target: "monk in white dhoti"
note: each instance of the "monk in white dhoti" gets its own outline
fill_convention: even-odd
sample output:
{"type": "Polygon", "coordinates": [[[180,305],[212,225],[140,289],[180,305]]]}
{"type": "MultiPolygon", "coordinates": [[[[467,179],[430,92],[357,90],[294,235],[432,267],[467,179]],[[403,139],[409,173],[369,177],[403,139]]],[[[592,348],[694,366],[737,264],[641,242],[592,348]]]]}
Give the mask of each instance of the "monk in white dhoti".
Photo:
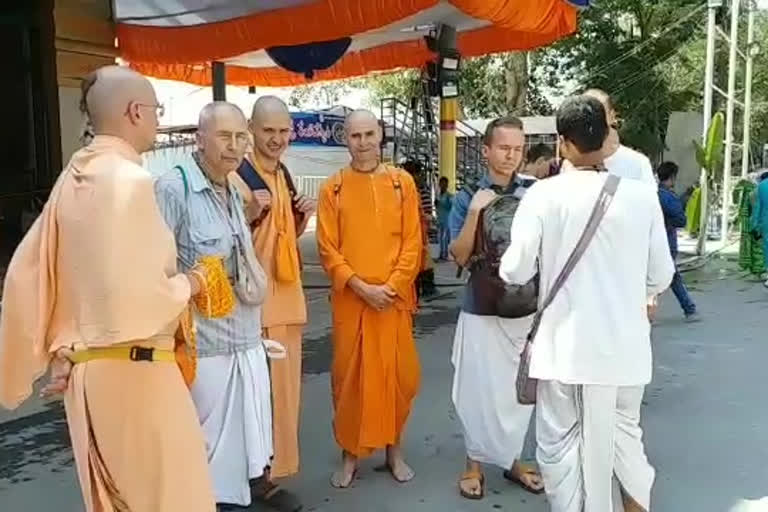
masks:
{"type": "Polygon", "coordinates": [[[522,121],[514,116],[493,120],[486,129],[483,152],[488,162],[488,173],[472,186],[465,187],[457,194],[448,221],[452,241],[450,249],[457,263],[470,269],[470,277],[466,287],[455,334],[452,361],[455,369],[452,392],[453,403],[462,426],[467,456],[466,467],[458,482],[460,495],[468,499],[482,499],[485,493],[485,478],[480,464],[490,464],[501,468],[506,479],[535,494],[543,492],[541,478],[535,469],[520,460],[534,407],[520,405],[508,386],[520,365],[520,355],[533,318],[501,318],[493,300],[489,301],[487,283],[482,274],[495,266],[475,264],[471,260],[482,248],[476,246],[476,235],[482,210],[501,193],[521,198],[534,181],[517,173],[524,157],[525,137],[522,121]]]}
{"type": "Polygon", "coordinates": [[[57,180],[42,213],[19,246],[8,269],[0,325],[0,404],[13,409],[31,394],[33,382],[50,368],[52,381],[42,392],[47,395],[65,391],[65,409],[86,512],[139,512],[184,511],[214,512],[215,508],[202,434],[188,390],[174,358],[174,334],[191,295],[199,290],[198,280],[177,272],[174,241],[156,205],[150,174],[142,168],[141,152],[152,148],[161,109],[149,81],[127,68],[106,67],[87,78],[83,102],[96,136],[88,146],[76,152],[57,180]]]}
{"type": "MultiPolygon", "coordinates": [[[[537,457],[553,512],[649,511],[654,472],[645,455],[640,424],[640,406],[645,385],[651,380],[650,327],[646,312],[647,298],[662,292],[671,282],[674,266],[669,253],[663,219],[655,189],[632,179],[622,179],[590,243],[544,313],[533,343],[529,376],[539,379],[537,409],[537,457]]],[[[581,96],[566,100],[556,115],[561,152],[573,165],[559,175],[533,184],[521,202],[512,224],[510,246],[502,258],[500,276],[509,283],[524,284],[539,271],[541,298],[546,296],[580,238],[608,176],[604,169],[602,148],[608,129],[605,110],[597,99],[581,96]]]]}
{"type": "Polygon", "coordinates": [[[284,492],[266,484],[273,454],[270,378],[261,325],[261,309],[267,286],[266,276],[254,253],[241,197],[235,187],[229,183],[228,177],[242,162],[249,140],[245,116],[237,106],[224,102],[213,102],[200,112],[196,149],[191,165],[176,167],[159,178],[155,188],[160,209],[176,237],[180,268],[187,269],[202,258],[212,256],[222,258],[227,277],[235,290],[234,311],[224,318],[197,317],[198,375],[191,391],[205,435],[216,500],[224,511],[232,506],[249,506],[253,500],[283,503],[284,492]]]}

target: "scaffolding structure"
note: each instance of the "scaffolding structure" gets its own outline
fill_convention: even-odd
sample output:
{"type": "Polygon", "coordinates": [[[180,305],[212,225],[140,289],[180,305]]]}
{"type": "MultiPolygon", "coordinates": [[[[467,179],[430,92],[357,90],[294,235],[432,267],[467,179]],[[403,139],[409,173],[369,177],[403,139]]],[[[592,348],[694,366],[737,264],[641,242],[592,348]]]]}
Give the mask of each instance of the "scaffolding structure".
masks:
{"type": "MultiPolygon", "coordinates": [[[[707,50],[706,59],[703,116],[703,137],[705,141],[713,115],[714,94],[717,93],[726,99],[726,118],[722,183],[721,187],[720,238],[724,247],[728,242],[730,213],[731,187],[734,148],[739,147],[742,153],[741,177],[745,178],[749,172],[750,156],[753,61],[760,49],[759,45],[755,40],[755,14],[757,7],[755,0],[730,0],[730,33],[726,33],[717,23],[717,12],[723,8],[724,0],[707,0],[708,6],[707,50]],[[727,91],[722,90],[715,82],[715,58],[718,40],[722,40],[729,47],[727,91]],[[737,106],[743,110],[743,138],[741,144],[734,142],[735,111],[737,106]],[[745,67],[745,84],[743,101],[737,99],[736,80],[741,61],[745,67]],[[746,44],[743,49],[739,47],[739,27],[741,19],[742,6],[747,13],[747,31],[746,44]]],[[[713,215],[714,209],[702,207],[702,212],[707,211],[706,215],[702,214],[700,221],[698,252],[701,256],[704,252],[707,236],[711,222],[717,222],[717,217],[713,215]]],[[[700,181],[702,205],[710,205],[706,171],[702,170],[700,181]]]]}

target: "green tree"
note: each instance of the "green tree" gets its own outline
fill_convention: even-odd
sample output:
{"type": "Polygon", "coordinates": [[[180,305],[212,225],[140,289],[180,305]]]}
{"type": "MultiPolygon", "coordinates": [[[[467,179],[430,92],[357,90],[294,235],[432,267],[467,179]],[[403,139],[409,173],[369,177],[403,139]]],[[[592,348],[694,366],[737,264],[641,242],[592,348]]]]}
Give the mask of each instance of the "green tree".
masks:
{"type": "MultiPolygon", "coordinates": [[[[462,61],[460,72],[461,109],[465,118],[488,118],[507,114],[522,115],[550,115],[552,108],[545,96],[538,90],[536,82],[530,77],[529,66],[532,56],[524,52],[511,52],[466,59],[462,61]]],[[[371,101],[374,105],[384,98],[393,97],[405,100],[422,94],[422,72],[418,70],[407,70],[398,72],[374,76],[367,79],[364,86],[368,88],[371,94],[371,101]]]]}
{"type": "Polygon", "coordinates": [[[670,112],[694,104],[703,84],[703,68],[689,71],[689,83],[680,83],[680,89],[674,89],[669,74],[669,64],[674,59],[680,60],[688,48],[688,44],[702,39],[705,16],[704,4],[698,0],[659,0],[652,2],[640,2],[636,0],[602,0],[582,12],[577,34],[557,43],[544,51],[540,61],[550,86],[564,95],[573,92],[562,89],[562,83],[577,83],[577,88],[596,87],[604,89],[611,94],[622,117],[622,136],[631,145],[638,147],[654,158],[663,151],[667,125],[670,112]],[[698,87],[692,85],[698,78],[698,87]]]}
{"type": "Polygon", "coordinates": [[[288,99],[288,104],[293,107],[300,108],[305,108],[309,105],[315,106],[319,108],[329,108],[339,103],[343,98],[349,94],[356,88],[360,86],[359,80],[340,80],[335,81],[312,84],[296,87],[291,93],[288,99]]]}

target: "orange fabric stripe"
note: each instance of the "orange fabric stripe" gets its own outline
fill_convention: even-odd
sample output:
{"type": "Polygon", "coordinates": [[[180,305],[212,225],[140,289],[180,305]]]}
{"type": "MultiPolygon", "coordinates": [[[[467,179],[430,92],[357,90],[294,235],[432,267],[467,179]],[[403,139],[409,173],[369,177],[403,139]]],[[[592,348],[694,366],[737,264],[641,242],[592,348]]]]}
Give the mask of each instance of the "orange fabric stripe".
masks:
{"type": "MultiPolygon", "coordinates": [[[[422,39],[392,43],[358,52],[349,53],[327,70],[317,72],[312,82],[341,79],[403,68],[419,67],[434,57],[422,39]]],[[[551,31],[539,33],[522,32],[490,27],[459,33],[459,48],[463,56],[470,57],[512,50],[525,50],[544,46],[576,31],[576,17],[551,20],[551,31]]],[[[227,84],[243,86],[254,85],[278,87],[310,83],[304,76],[275,67],[265,68],[251,68],[239,66],[227,66],[227,84]]],[[[154,77],[187,82],[203,86],[210,86],[212,82],[210,65],[206,63],[193,65],[181,64],[165,64],[142,62],[132,62],[131,66],[143,74],[154,77]]]]}
{"type": "MultiPolygon", "coordinates": [[[[382,27],[437,5],[437,0],[322,0],[301,6],[265,12],[221,22],[193,26],[171,27],[158,27],[127,24],[117,24],[117,31],[121,57],[130,62],[159,63],[196,63],[224,59],[272,46],[304,44],[315,41],[326,41],[357,34],[382,27]]],[[[551,0],[529,0],[534,2],[551,0]]]]}
{"type": "MultiPolygon", "coordinates": [[[[134,68],[146,75],[204,85],[212,84],[209,62],[233,57],[275,45],[292,45],[334,39],[377,29],[437,5],[439,0],[366,0],[364,9],[360,0],[321,0],[314,3],[293,8],[277,10],[210,24],[180,27],[155,27],[119,24],[117,28],[121,57],[131,63],[134,68]]],[[[459,47],[463,54],[469,57],[504,51],[530,49],[547,45],[576,31],[577,10],[564,0],[450,0],[455,7],[471,16],[491,22],[494,26],[459,33],[459,47]]],[[[410,41],[395,42],[346,55],[330,69],[317,73],[314,81],[340,79],[400,68],[419,67],[433,57],[420,37],[410,41]]],[[[275,67],[255,68],[228,66],[227,82],[234,85],[292,86],[307,83],[305,77],[275,67]]]]}

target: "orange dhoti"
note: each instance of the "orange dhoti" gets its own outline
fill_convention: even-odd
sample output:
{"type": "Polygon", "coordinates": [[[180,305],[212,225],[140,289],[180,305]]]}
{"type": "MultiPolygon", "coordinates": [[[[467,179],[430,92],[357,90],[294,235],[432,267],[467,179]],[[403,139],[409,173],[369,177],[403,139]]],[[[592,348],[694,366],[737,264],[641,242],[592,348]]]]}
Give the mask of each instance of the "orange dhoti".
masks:
{"type": "MultiPolygon", "coordinates": [[[[74,455],[87,512],[150,512],[178,510],[198,512],[213,512],[215,508],[202,434],[190,395],[176,364],[165,362],[138,362],[102,359],[74,365],[65,399],[65,406],[74,455]]],[[[173,347],[173,338],[161,342],[129,344],[169,350],[173,347]]]]}
{"type": "Polygon", "coordinates": [[[273,438],[274,454],[271,475],[278,478],[296,474],[299,469],[299,448],[298,433],[300,413],[301,380],[302,362],[302,337],[303,325],[288,325],[284,326],[275,326],[263,329],[264,338],[280,342],[286,350],[286,357],[282,359],[274,359],[270,361],[270,369],[272,389],[273,417],[273,438]]]}
{"type": "Polygon", "coordinates": [[[370,455],[374,450],[398,443],[411,409],[411,404],[418,391],[420,379],[420,368],[412,332],[412,316],[410,312],[393,308],[378,312],[366,306],[349,288],[334,296],[332,387],[335,412],[334,429],[337,442],[346,451],[358,457],[370,455]]]}
{"type": "Polygon", "coordinates": [[[335,410],[334,428],[337,441],[345,451],[357,456],[367,456],[374,450],[398,443],[419,385],[420,369],[412,332],[412,315],[415,310],[415,280],[421,263],[422,247],[417,190],[411,176],[399,169],[381,165],[376,170],[366,173],[347,168],[330,178],[320,192],[317,235],[320,258],[332,284],[333,344],[332,385],[335,410]],[[353,277],[371,286],[386,285],[395,295],[392,305],[381,311],[372,308],[347,285],[353,277]]]}

